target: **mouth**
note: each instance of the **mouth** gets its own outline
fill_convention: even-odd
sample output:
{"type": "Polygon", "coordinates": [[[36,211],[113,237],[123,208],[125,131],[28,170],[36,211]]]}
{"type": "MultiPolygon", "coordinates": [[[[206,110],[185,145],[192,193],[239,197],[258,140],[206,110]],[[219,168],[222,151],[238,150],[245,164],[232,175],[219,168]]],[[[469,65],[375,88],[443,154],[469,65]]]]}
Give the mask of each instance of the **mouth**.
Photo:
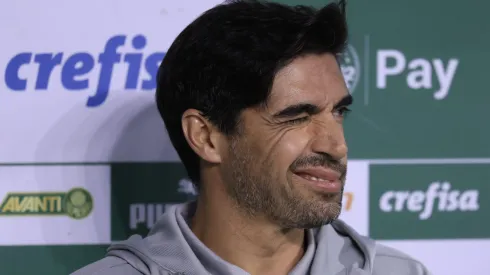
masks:
{"type": "Polygon", "coordinates": [[[341,192],[342,188],[341,174],[334,170],[322,167],[313,167],[309,168],[299,169],[294,171],[294,175],[298,178],[304,183],[309,185],[315,189],[323,192],[332,193],[337,193],[341,192]]]}

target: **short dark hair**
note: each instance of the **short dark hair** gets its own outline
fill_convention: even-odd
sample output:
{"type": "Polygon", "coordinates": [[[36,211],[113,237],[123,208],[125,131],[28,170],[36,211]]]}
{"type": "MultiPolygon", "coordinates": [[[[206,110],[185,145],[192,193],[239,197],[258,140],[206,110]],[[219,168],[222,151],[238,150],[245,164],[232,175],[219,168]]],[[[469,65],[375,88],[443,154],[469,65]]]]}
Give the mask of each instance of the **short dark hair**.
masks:
{"type": "Polygon", "coordinates": [[[183,113],[190,108],[196,109],[222,132],[228,135],[235,134],[242,110],[265,103],[270,93],[275,74],[295,58],[307,54],[331,53],[337,56],[345,49],[348,33],[345,12],[345,1],[331,3],[320,9],[301,5],[293,6],[262,1],[229,1],[205,12],[196,19],[179,34],[168,50],[159,68],[156,92],[156,102],[170,139],[187,171],[189,178],[199,188],[200,178],[200,159],[187,142],[184,136],[181,121],[183,113]]]}

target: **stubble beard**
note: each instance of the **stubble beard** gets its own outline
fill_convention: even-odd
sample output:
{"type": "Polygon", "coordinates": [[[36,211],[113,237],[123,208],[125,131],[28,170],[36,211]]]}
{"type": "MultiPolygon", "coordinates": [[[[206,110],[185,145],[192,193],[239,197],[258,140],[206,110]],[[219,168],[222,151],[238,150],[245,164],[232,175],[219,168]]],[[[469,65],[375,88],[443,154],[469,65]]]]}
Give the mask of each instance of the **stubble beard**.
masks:
{"type": "Polygon", "coordinates": [[[258,217],[264,217],[281,228],[286,229],[300,228],[304,229],[320,227],[337,219],[341,212],[343,187],[341,193],[333,194],[313,194],[306,196],[297,190],[298,186],[290,183],[280,181],[281,175],[273,173],[272,160],[260,163],[252,158],[256,155],[245,145],[235,140],[231,143],[229,155],[230,159],[225,168],[229,180],[225,183],[228,194],[234,202],[236,209],[251,219],[258,217]]]}

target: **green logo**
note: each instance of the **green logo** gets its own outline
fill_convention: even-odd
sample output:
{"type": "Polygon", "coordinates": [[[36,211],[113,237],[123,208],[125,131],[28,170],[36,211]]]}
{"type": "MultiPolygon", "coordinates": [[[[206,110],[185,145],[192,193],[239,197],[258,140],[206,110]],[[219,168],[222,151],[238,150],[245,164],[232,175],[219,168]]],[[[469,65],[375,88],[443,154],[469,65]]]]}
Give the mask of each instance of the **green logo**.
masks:
{"type": "Polygon", "coordinates": [[[355,49],[352,45],[348,45],[345,51],[341,55],[339,60],[342,73],[348,89],[351,94],[355,91],[355,89],[358,84],[360,78],[361,70],[360,60],[357,53],[355,49]]]}
{"type": "Polygon", "coordinates": [[[372,165],[370,171],[370,235],[377,239],[433,239],[456,238],[479,238],[490,237],[490,221],[487,217],[490,210],[490,183],[490,165],[484,164],[440,164],[412,165],[372,165]]]}
{"type": "Polygon", "coordinates": [[[74,219],[82,219],[87,217],[91,212],[93,208],[93,199],[91,195],[87,190],[80,188],[74,188],[67,192],[56,192],[18,193],[8,193],[0,205],[0,215],[11,216],[30,216],[34,215],[39,216],[59,216],[63,215],[68,216],[74,219]]]}
{"type": "Polygon", "coordinates": [[[84,189],[80,188],[71,189],[67,194],[65,198],[66,213],[71,217],[75,219],[82,219],[88,216],[91,212],[93,208],[93,200],[89,192],[84,189]]]}

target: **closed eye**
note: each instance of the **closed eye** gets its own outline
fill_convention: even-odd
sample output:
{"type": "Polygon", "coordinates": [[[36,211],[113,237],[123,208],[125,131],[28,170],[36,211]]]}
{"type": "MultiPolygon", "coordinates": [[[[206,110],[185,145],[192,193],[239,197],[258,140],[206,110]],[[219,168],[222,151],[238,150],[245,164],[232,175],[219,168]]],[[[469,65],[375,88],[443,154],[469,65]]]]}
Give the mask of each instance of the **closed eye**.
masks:
{"type": "MultiPolygon", "coordinates": [[[[345,119],[347,116],[351,111],[350,109],[345,106],[341,106],[343,107],[339,107],[334,110],[334,115],[336,118],[345,119]]],[[[304,117],[301,117],[285,121],[284,123],[290,125],[294,125],[302,123],[307,121],[311,117],[307,116],[302,116],[304,117]]]]}
{"type": "Polygon", "coordinates": [[[334,111],[334,116],[344,119],[351,111],[350,109],[345,106],[343,106],[336,108],[334,111]]]}
{"type": "Polygon", "coordinates": [[[294,125],[299,124],[305,122],[309,119],[309,116],[305,116],[303,117],[302,117],[290,120],[285,121],[284,123],[291,125],[294,125]]]}

